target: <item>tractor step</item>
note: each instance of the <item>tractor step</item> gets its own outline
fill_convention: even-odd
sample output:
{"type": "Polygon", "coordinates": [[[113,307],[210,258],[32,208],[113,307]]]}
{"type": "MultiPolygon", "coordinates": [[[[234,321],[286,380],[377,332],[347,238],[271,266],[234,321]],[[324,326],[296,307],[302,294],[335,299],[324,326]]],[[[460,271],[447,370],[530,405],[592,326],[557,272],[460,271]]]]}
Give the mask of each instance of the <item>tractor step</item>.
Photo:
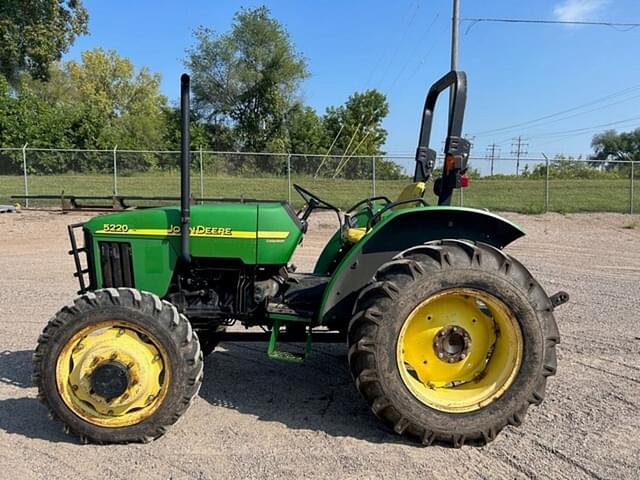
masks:
{"type": "Polygon", "coordinates": [[[274,319],[269,342],[267,354],[270,359],[290,363],[303,363],[309,356],[311,352],[312,339],[311,332],[311,327],[307,326],[306,340],[305,345],[304,352],[294,352],[276,349],[278,338],[283,321],[280,319],[274,319]]]}

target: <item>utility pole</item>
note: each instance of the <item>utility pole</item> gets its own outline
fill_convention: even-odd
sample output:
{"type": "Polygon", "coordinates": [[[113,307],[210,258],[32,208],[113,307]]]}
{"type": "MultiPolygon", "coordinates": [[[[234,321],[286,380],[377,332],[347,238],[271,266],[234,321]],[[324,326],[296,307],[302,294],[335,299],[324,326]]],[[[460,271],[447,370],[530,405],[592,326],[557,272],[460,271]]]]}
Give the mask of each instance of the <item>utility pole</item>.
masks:
{"type": "MultiPolygon", "coordinates": [[[[460,0],[453,0],[452,23],[451,57],[451,70],[458,70],[458,55],[459,33],[459,22],[460,0]]],[[[449,116],[451,117],[453,106],[453,98],[452,91],[450,88],[449,93],[449,116]]]]}
{"type": "Polygon", "coordinates": [[[451,57],[451,70],[457,70],[458,64],[458,51],[459,29],[459,20],[460,0],[453,0],[452,27],[451,57]]]}
{"type": "Polygon", "coordinates": [[[494,161],[500,158],[500,146],[494,143],[487,147],[487,152],[486,157],[490,162],[490,175],[493,176],[494,174],[494,161]]]}
{"type": "Polygon", "coordinates": [[[528,154],[527,150],[528,144],[524,142],[522,136],[517,136],[519,137],[513,139],[511,154],[516,156],[516,176],[520,175],[519,174],[520,159],[528,154]]]}

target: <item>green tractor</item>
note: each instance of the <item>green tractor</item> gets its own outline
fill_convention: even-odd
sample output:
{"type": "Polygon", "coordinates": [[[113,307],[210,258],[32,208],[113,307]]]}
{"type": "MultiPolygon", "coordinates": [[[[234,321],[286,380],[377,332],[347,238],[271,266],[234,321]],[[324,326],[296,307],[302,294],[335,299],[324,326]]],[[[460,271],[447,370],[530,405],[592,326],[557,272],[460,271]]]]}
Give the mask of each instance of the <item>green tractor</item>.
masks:
{"type": "Polygon", "coordinates": [[[525,234],[519,227],[487,211],[449,206],[454,189],[463,187],[470,144],[461,136],[466,96],[466,75],[453,70],[436,82],[428,92],[424,108],[413,180],[394,201],[382,196],[364,199],[345,212],[295,184],[306,205],[297,213],[286,201],[222,200],[191,207],[189,171],[189,76],[181,78],[181,206],[116,212],[68,227],[81,295],[54,315],[41,335],[34,356],[34,383],[52,415],[83,440],[101,443],[147,442],[163,435],[189,407],[203,380],[203,358],[221,341],[266,341],[269,358],[300,363],[311,351],[312,341],[347,342],[349,367],[356,386],[373,411],[397,433],[416,437],[423,443],[486,444],[508,424],[520,425],[530,404],[542,402],[547,378],[555,374],[559,333],[552,311],[569,298],[563,291],[550,297],[522,264],[501,249],[525,234]],[[318,209],[334,211],[342,222],[318,258],[313,273],[296,273],[289,262],[307,230],[309,216],[318,209]],[[439,94],[449,88],[452,100],[443,171],[433,184],[439,205],[430,207],[422,198],[436,160],[436,152],[428,147],[435,105],[439,94]],[[303,343],[301,351],[281,350],[282,341],[303,343]],[[226,330],[237,321],[248,329],[226,330]]]}

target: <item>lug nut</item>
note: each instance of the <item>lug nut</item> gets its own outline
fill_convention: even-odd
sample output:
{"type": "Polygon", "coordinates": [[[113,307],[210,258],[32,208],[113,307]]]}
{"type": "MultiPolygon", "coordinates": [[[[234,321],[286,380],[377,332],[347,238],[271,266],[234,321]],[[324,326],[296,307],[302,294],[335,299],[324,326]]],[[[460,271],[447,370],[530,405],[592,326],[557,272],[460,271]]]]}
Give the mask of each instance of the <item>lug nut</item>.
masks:
{"type": "Polygon", "coordinates": [[[73,391],[77,391],[79,387],[77,386],[79,385],[72,385],[71,387],[73,391]]]}
{"type": "Polygon", "coordinates": [[[149,403],[153,401],[155,397],[154,395],[149,395],[147,398],[147,402],[149,403]]]}

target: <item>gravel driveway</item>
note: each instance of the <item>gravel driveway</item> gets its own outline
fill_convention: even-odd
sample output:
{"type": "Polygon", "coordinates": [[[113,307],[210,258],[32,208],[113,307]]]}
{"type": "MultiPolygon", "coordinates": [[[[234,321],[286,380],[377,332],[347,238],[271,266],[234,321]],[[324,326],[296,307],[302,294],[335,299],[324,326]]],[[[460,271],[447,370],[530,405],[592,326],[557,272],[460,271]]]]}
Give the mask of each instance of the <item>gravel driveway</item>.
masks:
{"type": "MultiPolygon", "coordinates": [[[[540,407],[530,409],[522,428],[507,427],[494,443],[482,448],[422,447],[386,431],[356,392],[346,367],[345,348],[341,345],[316,345],[311,359],[303,366],[277,364],[266,358],[266,344],[224,344],[205,361],[205,380],[198,399],[184,417],[166,436],[148,445],[116,446],[82,445],[62,432],[61,426],[50,421],[31,384],[31,357],[36,339],[49,317],[60,307],[72,299],[76,290],[65,225],[85,219],[87,215],[30,212],[0,215],[0,339],[0,478],[87,479],[347,478],[493,479],[497,478],[640,479],[640,219],[618,214],[590,214],[529,216],[508,214],[509,218],[524,226],[529,234],[507,249],[529,267],[550,294],[564,288],[572,300],[556,312],[563,342],[559,345],[558,374],[548,384],[546,400],[540,407]]],[[[318,216],[295,260],[301,271],[308,270],[334,225],[331,216],[318,216]]]]}

